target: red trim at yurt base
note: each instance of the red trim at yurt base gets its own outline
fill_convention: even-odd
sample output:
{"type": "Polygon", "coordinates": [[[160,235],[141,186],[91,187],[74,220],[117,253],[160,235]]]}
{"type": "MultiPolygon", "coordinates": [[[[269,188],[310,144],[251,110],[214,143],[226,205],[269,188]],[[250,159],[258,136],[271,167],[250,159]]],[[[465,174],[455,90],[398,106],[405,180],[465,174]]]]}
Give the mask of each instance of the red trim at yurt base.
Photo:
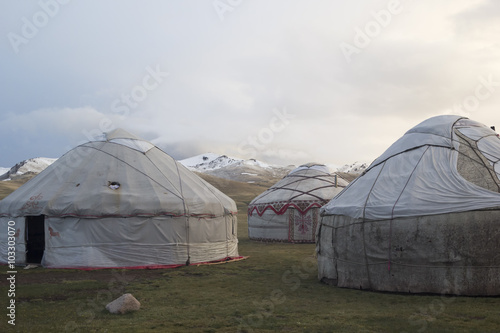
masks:
{"type": "MultiPolygon", "coordinates": [[[[162,269],[175,268],[179,267],[186,266],[185,264],[178,264],[174,265],[154,265],[136,266],[114,267],[83,267],[85,268],[77,267],[53,267],[53,269],[68,269],[83,270],[87,271],[105,269],[162,269]]],[[[243,260],[248,258],[248,256],[238,256],[236,257],[226,257],[222,259],[205,262],[193,263],[188,266],[208,265],[221,264],[237,261],[243,260]]]]}

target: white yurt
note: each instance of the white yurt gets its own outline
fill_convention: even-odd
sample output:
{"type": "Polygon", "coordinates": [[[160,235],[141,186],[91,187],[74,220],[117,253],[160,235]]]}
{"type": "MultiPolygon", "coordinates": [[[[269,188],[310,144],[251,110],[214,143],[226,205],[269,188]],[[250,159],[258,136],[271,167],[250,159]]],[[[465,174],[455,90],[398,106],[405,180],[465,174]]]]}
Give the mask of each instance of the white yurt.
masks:
{"type": "Polygon", "coordinates": [[[500,139],[490,127],[464,117],[448,115],[429,118],[411,129],[392,145],[340,194],[323,207],[317,233],[318,277],[325,282],[341,287],[397,292],[472,295],[499,295],[500,289],[500,139]]]}
{"type": "Polygon", "coordinates": [[[234,201],[187,169],[154,145],[123,130],[117,129],[104,135],[102,140],[89,142],[72,149],[35,177],[0,202],[0,262],[8,262],[8,245],[15,237],[15,260],[16,264],[37,263],[50,268],[164,267],[222,260],[238,257],[236,206],[234,201]]]}
{"type": "Polygon", "coordinates": [[[299,167],[293,170],[285,177],[254,199],[248,206],[248,224],[249,238],[254,240],[294,242],[314,242],[316,228],[319,218],[319,208],[326,203],[344,188],[349,183],[335,174],[331,174],[326,166],[321,164],[311,163],[299,167]]]}

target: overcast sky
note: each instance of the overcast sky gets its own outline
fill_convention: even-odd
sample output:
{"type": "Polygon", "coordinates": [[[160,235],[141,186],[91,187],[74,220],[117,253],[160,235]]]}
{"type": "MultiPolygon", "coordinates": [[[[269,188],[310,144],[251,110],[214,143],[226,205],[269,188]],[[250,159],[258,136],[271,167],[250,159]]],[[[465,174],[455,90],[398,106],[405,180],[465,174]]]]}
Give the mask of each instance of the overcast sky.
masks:
{"type": "Polygon", "coordinates": [[[444,114],[459,114],[500,129],[500,1],[476,0],[337,1],[306,0],[90,1],[64,0],[14,1],[0,0],[0,166],[7,167],[30,157],[59,157],[71,148],[115,127],[123,128],[154,143],[177,159],[210,152],[286,165],[313,162],[341,165],[358,161],[371,162],[410,128],[429,117],[444,114]]]}

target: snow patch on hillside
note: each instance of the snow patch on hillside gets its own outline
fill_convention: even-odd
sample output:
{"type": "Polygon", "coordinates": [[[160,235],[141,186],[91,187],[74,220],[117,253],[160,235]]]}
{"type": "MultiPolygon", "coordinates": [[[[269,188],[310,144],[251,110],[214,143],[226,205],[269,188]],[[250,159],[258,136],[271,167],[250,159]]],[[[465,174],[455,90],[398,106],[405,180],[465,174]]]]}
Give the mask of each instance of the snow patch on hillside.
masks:
{"type": "Polygon", "coordinates": [[[7,172],[0,173],[0,180],[8,180],[22,175],[28,173],[33,173],[37,174],[41,172],[46,168],[58,159],[52,158],[39,157],[37,158],[33,158],[22,161],[18,163],[6,171],[7,172]]]}
{"type": "MultiPolygon", "coordinates": [[[[253,159],[245,160],[208,152],[178,161],[192,171],[204,173],[223,178],[251,183],[257,182],[263,180],[278,180],[285,176],[296,167],[291,165],[285,167],[281,166],[271,165],[261,161],[253,159]]],[[[10,168],[0,168],[0,180],[9,180],[14,179],[28,173],[38,174],[58,159],[39,157],[22,161],[10,168]]],[[[361,174],[370,165],[361,161],[339,167],[332,165],[328,165],[329,169],[333,171],[357,174],[361,174]]]]}
{"type": "Polygon", "coordinates": [[[178,161],[179,162],[185,166],[189,168],[193,168],[199,165],[209,163],[221,156],[221,155],[209,152],[209,153],[202,154],[198,155],[178,161]]]}
{"type": "Polygon", "coordinates": [[[219,155],[212,153],[206,153],[182,160],[178,161],[182,164],[192,170],[202,172],[219,169],[235,164],[244,162],[243,160],[229,157],[225,155],[219,155]]]}
{"type": "Polygon", "coordinates": [[[250,160],[246,160],[242,161],[242,164],[250,166],[255,166],[263,168],[272,168],[272,166],[264,162],[258,160],[252,159],[248,159],[250,160]]]}
{"type": "Polygon", "coordinates": [[[369,163],[363,162],[355,162],[351,164],[347,164],[337,169],[338,172],[343,172],[347,173],[360,174],[364,172],[369,166],[369,163]]]}
{"type": "Polygon", "coordinates": [[[245,160],[212,153],[206,153],[178,161],[192,171],[209,174],[221,178],[245,182],[255,182],[264,179],[280,179],[290,172],[291,168],[271,165],[261,161],[254,159],[245,160]]]}

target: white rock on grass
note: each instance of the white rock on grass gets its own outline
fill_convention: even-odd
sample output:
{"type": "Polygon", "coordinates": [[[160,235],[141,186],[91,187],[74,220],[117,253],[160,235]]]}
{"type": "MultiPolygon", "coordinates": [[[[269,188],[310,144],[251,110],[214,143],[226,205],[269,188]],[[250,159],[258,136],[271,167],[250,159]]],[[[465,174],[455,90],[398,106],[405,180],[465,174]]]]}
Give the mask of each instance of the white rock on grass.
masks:
{"type": "Polygon", "coordinates": [[[124,314],[128,312],[136,311],[140,309],[140,303],[132,294],[128,293],[123,295],[106,305],[106,309],[111,313],[116,314],[124,314]]]}

